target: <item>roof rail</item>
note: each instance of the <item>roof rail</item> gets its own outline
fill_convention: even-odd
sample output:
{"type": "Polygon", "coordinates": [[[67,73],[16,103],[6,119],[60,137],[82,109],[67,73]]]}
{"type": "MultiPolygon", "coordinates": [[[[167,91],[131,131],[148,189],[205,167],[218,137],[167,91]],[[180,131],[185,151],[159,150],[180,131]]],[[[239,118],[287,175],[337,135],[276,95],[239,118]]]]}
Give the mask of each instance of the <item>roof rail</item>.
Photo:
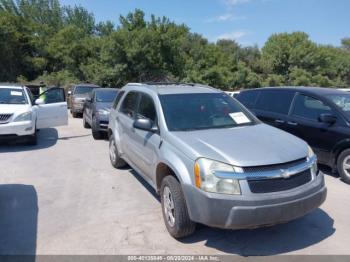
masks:
{"type": "Polygon", "coordinates": [[[177,82],[146,82],[142,84],[151,85],[164,85],[162,86],[167,85],[187,85],[194,86],[198,84],[193,83],[177,82]]]}
{"type": "Polygon", "coordinates": [[[135,85],[140,86],[144,83],[127,83],[127,85],[135,85]]]}

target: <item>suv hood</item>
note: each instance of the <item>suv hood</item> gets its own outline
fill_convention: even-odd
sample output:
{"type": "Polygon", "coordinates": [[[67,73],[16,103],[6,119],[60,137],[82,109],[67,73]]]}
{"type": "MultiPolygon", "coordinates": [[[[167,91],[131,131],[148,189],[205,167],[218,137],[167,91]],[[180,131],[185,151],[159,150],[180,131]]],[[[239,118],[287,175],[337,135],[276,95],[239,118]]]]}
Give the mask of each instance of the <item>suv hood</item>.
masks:
{"type": "Polygon", "coordinates": [[[306,142],[290,134],[265,124],[259,124],[252,126],[248,126],[226,129],[216,129],[188,132],[173,132],[170,139],[171,143],[181,151],[194,160],[200,157],[204,157],[242,167],[269,165],[289,162],[306,157],[308,152],[308,147],[306,142]]]}
{"type": "Polygon", "coordinates": [[[97,110],[101,109],[105,110],[109,112],[112,106],[112,102],[96,102],[96,108],[97,110]]]}
{"type": "Polygon", "coordinates": [[[13,114],[18,112],[21,113],[29,110],[31,106],[28,104],[0,104],[0,114],[13,114]]]}

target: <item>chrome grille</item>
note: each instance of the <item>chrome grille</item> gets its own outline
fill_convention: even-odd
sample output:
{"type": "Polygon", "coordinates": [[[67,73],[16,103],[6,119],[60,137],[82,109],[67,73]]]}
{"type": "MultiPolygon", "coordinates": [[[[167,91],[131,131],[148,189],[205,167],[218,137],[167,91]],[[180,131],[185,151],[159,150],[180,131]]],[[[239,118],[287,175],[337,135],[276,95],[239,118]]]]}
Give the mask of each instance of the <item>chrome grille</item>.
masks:
{"type": "Polygon", "coordinates": [[[270,171],[275,170],[284,169],[288,169],[295,166],[306,162],[307,160],[307,158],[304,158],[300,159],[285,163],[270,165],[262,166],[244,167],[243,166],[243,171],[247,173],[257,173],[270,171]]]}
{"type": "Polygon", "coordinates": [[[0,114],[0,124],[3,124],[8,122],[12,115],[13,114],[0,114]]]}
{"type": "Polygon", "coordinates": [[[280,178],[260,180],[248,180],[248,182],[250,189],[252,193],[270,193],[283,191],[293,189],[303,185],[311,181],[312,177],[310,169],[307,169],[286,179],[284,178],[280,178]]]}

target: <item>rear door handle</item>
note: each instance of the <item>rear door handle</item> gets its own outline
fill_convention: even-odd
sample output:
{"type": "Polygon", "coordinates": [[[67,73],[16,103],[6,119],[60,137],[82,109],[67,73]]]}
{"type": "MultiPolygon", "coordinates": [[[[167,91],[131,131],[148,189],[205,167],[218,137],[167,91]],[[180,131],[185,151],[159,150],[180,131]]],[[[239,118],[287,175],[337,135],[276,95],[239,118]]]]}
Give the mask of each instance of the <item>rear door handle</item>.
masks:
{"type": "Polygon", "coordinates": [[[292,121],[288,121],[290,122],[287,122],[287,124],[292,126],[296,126],[299,124],[297,123],[292,121]]]}
{"type": "Polygon", "coordinates": [[[276,119],[275,122],[281,124],[285,123],[285,121],[284,120],[276,119]]]}
{"type": "Polygon", "coordinates": [[[118,123],[119,121],[119,117],[117,115],[116,120],[118,123]]]}

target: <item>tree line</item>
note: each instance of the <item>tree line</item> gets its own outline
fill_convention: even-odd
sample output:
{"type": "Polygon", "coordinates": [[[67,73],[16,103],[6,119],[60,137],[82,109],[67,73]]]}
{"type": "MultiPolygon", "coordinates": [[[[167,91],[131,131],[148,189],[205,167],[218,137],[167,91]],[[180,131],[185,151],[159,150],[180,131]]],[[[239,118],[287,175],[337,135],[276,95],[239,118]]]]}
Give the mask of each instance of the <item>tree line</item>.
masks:
{"type": "Polygon", "coordinates": [[[202,36],[193,32],[184,24],[177,24],[165,17],[152,17],[147,20],[143,11],[138,9],[120,18],[117,26],[110,21],[96,23],[93,14],[80,6],[61,6],[59,0],[0,0],[0,82],[36,82],[43,81],[51,85],[65,85],[78,82],[91,82],[104,86],[119,87],[128,82],[143,82],[166,81],[197,82],[228,90],[268,86],[295,85],[333,87],[350,87],[350,38],[343,38],[341,46],[320,45],[311,41],[308,35],[303,32],[273,34],[261,49],[256,46],[243,47],[233,40],[222,40],[212,43],[202,36]]]}

